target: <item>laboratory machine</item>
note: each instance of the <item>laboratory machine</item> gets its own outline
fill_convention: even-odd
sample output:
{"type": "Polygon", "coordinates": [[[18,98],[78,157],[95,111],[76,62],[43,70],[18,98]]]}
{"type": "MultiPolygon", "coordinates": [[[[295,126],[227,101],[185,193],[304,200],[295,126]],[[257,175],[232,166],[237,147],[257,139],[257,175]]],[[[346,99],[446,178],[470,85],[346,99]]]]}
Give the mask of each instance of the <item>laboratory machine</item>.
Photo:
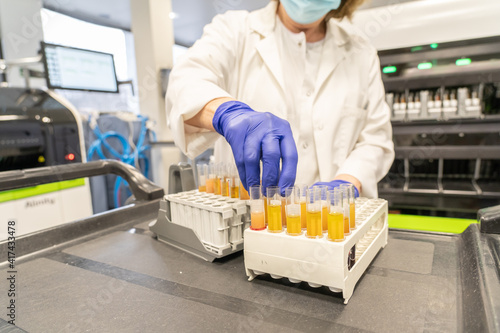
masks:
{"type": "Polygon", "coordinates": [[[386,91],[386,99],[392,111],[393,138],[395,145],[395,160],[387,176],[379,185],[379,194],[389,200],[392,208],[417,211],[427,210],[439,214],[451,216],[469,216],[481,208],[500,204],[500,138],[497,131],[500,121],[500,37],[490,37],[472,40],[424,45],[379,52],[386,91]]]}
{"type": "Polygon", "coordinates": [[[469,1],[453,0],[449,1],[417,1],[389,3],[358,11],[354,16],[353,27],[373,43],[377,49],[380,60],[380,69],[392,120],[395,160],[388,174],[379,184],[379,196],[387,199],[391,209],[416,214],[455,217],[473,217],[478,209],[500,204],[500,138],[498,131],[500,120],[500,30],[497,14],[500,9],[499,1],[485,0],[475,1],[473,7],[469,1]]]}
{"type": "MultiPolygon", "coordinates": [[[[5,72],[9,69],[18,68],[25,79],[25,87],[10,87],[7,81],[0,89],[0,171],[8,171],[86,162],[87,157],[80,114],[70,102],[54,90],[59,89],[108,92],[118,92],[118,83],[114,67],[113,55],[109,54],[41,42],[40,56],[11,60],[0,59],[0,71],[5,72]],[[48,89],[32,88],[30,78],[45,78],[48,89]],[[43,62],[44,72],[32,69],[33,66],[43,62]]],[[[92,206],[89,179],[82,178],[69,181],[56,181],[52,183],[19,190],[0,192],[0,207],[3,216],[19,219],[18,235],[26,234],[86,217],[92,214],[92,206]]],[[[3,229],[0,233],[3,240],[7,235],[3,229]]]]}
{"type": "MultiPolygon", "coordinates": [[[[58,95],[49,90],[0,87],[0,171],[15,172],[15,170],[73,164],[86,161],[82,130],[77,111],[58,95]]],[[[92,210],[88,178],[80,178],[66,181],[59,181],[23,189],[0,192],[0,209],[2,217],[17,218],[19,222],[18,235],[26,234],[65,223],[91,215],[92,210]]],[[[6,230],[1,230],[0,239],[7,239],[6,230]]]]}

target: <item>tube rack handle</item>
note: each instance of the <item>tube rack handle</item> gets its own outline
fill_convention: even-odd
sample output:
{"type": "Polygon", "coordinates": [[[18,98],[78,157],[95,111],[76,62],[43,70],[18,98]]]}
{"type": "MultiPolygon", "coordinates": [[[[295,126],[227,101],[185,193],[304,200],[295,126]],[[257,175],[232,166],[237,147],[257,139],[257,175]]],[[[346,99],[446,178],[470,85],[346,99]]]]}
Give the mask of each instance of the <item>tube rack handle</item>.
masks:
{"type": "Polygon", "coordinates": [[[181,162],[176,165],[171,165],[169,169],[169,179],[168,194],[173,194],[181,192],[184,192],[196,189],[193,170],[190,164],[181,162]]]}

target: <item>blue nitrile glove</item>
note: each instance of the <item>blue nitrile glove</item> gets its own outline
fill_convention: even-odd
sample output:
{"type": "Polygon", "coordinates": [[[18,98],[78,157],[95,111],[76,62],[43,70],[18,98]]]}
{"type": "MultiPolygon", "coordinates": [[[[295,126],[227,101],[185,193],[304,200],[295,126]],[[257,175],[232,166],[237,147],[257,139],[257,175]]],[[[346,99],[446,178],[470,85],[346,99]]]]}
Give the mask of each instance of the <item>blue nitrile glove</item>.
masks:
{"type": "MultiPolygon", "coordinates": [[[[353,183],[343,180],[334,180],[330,182],[318,182],[312,185],[313,186],[323,185],[327,186],[329,190],[333,190],[334,188],[339,186],[343,184],[351,184],[353,183]]],[[[359,197],[359,192],[356,186],[354,186],[354,194],[356,198],[359,197]]]]}
{"type": "Polygon", "coordinates": [[[263,163],[262,185],[264,189],[264,194],[268,186],[274,186],[279,185],[283,192],[286,187],[294,186],[298,157],[296,147],[290,126],[287,121],[267,112],[256,112],[246,104],[236,101],[230,101],[222,104],[217,108],[212,122],[215,130],[224,137],[231,146],[240,177],[244,187],[248,190],[251,185],[260,185],[260,159],[263,163]],[[282,162],[282,169],[280,175],[280,158],[282,162]]]}

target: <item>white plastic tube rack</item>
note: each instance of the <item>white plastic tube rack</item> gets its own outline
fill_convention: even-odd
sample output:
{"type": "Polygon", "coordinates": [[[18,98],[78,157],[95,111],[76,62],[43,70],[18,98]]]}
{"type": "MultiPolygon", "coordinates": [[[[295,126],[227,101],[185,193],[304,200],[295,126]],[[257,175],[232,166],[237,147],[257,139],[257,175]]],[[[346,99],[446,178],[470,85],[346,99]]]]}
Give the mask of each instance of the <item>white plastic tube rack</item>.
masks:
{"type": "Polygon", "coordinates": [[[380,249],[384,248],[387,243],[388,235],[388,208],[387,201],[380,199],[357,198],[356,203],[356,223],[357,227],[343,242],[334,242],[326,240],[326,235],[320,239],[309,239],[305,235],[297,236],[289,236],[286,232],[276,233],[270,233],[266,230],[258,231],[246,229],[244,235],[245,239],[244,256],[246,273],[250,282],[258,275],[269,273],[275,279],[286,277],[293,283],[308,282],[311,287],[328,286],[332,292],[342,292],[345,305],[353,294],[354,287],[380,249]],[[356,262],[349,271],[348,266],[349,251],[356,244],[356,262]]]}
{"type": "Polygon", "coordinates": [[[244,201],[216,195],[204,193],[194,190],[165,196],[160,203],[158,220],[151,225],[149,229],[156,234],[159,240],[209,261],[219,258],[243,249],[243,230],[246,220],[248,207],[244,201]]]}

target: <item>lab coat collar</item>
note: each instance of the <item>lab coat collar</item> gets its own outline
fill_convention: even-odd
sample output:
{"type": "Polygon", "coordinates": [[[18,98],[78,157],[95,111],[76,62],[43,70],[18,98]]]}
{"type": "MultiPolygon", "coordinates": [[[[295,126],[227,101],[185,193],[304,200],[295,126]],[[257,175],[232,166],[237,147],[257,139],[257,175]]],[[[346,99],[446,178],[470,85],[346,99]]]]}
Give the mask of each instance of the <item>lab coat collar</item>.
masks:
{"type": "MultiPolygon", "coordinates": [[[[251,30],[259,34],[264,38],[269,36],[274,30],[276,23],[277,15],[276,15],[279,2],[277,1],[270,1],[270,3],[265,7],[259,10],[254,11],[250,13],[250,26],[251,30]]],[[[341,46],[345,44],[349,41],[349,36],[346,30],[339,25],[337,19],[329,19],[327,32],[334,40],[337,46],[341,46]]]]}
{"type": "Polygon", "coordinates": [[[270,1],[270,3],[265,7],[261,9],[251,12],[249,17],[250,21],[250,29],[264,37],[269,36],[274,30],[276,22],[276,16],[278,5],[278,1],[270,1]]]}
{"type": "MultiPolygon", "coordinates": [[[[250,30],[261,35],[261,39],[257,46],[257,50],[263,59],[264,62],[271,72],[284,92],[284,82],[278,47],[274,32],[277,16],[278,1],[271,1],[266,7],[251,13],[249,18],[250,24],[250,30]]],[[[323,50],[321,65],[316,84],[318,90],[324,82],[331,74],[337,66],[346,56],[345,44],[349,43],[349,35],[338,23],[334,18],[328,21],[327,33],[323,50]]]]}

